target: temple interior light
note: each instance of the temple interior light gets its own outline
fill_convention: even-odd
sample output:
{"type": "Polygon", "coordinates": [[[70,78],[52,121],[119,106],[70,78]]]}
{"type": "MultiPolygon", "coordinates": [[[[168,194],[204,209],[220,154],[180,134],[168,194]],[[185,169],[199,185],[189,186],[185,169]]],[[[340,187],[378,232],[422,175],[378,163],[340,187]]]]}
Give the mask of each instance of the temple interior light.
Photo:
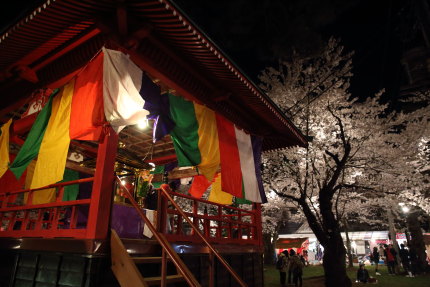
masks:
{"type": "Polygon", "coordinates": [[[145,119],[140,119],[137,124],[137,125],[139,129],[146,129],[144,128],[148,127],[148,121],[145,117],[145,119]]]}

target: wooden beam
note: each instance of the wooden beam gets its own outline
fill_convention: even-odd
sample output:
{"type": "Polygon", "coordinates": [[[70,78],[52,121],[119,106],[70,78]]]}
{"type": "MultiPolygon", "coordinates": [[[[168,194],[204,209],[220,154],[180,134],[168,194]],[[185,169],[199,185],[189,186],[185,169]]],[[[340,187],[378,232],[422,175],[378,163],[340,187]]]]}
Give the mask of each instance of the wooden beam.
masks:
{"type": "Polygon", "coordinates": [[[116,11],[117,21],[118,31],[120,35],[120,36],[124,37],[128,35],[127,11],[123,1],[118,1],[121,3],[118,3],[116,11]]]}

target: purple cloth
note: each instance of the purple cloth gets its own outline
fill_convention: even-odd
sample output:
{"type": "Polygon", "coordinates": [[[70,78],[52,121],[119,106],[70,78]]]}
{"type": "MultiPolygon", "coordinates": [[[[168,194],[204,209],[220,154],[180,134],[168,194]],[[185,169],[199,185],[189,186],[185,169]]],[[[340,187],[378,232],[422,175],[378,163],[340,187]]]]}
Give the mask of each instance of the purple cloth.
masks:
{"type": "Polygon", "coordinates": [[[118,204],[113,204],[111,220],[111,227],[116,231],[120,238],[132,238],[141,239],[146,237],[143,235],[144,223],[143,221],[134,207],[118,204]]]}
{"type": "Polygon", "coordinates": [[[260,195],[261,195],[262,203],[266,203],[267,201],[267,197],[266,197],[262,181],[261,170],[261,156],[262,144],[262,140],[260,137],[252,136],[251,135],[251,139],[253,151],[254,161],[256,176],[258,184],[260,195]]]}
{"type": "Polygon", "coordinates": [[[154,119],[153,138],[153,142],[158,141],[166,135],[170,133],[174,126],[174,123],[170,116],[170,108],[169,99],[166,94],[161,95],[161,90],[159,86],[153,83],[151,79],[147,75],[143,74],[142,79],[142,83],[141,88],[139,92],[141,96],[145,101],[143,108],[149,112],[148,119],[154,119]]]}

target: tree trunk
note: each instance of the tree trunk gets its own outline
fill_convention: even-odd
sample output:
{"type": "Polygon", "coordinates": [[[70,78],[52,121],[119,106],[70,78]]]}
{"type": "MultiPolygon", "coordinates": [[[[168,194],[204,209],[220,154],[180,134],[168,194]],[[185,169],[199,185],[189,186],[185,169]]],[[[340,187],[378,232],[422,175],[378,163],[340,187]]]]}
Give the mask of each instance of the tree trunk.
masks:
{"type": "Polygon", "coordinates": [[[325,285],[328,287],[348,287],[352,286],[351,279],[347,276],[346,269],[346,262],[345,258],[346,252],[340,233],[336,234],[332,233],[332,235],[329,241],[324,247],[324,251],[323,264],[325,275],[325,285]]]}
{"type": "Polygon", "coordinates": [[[417,266],[418,272],[422,272],[426,271],[429,267],[426,260],[425,246],[422,231],[418,217],[420,215],[416,212],[410,212],[407,217],[407,222],[411,237],[411,246],[416,252],[418,259],[417,266]]]}
{"type": "Polygon", "coordinates": [[[278,236],[273,235],[270,233],[265,233],[263,234],[264,254],[264,264],[272,265],[275,264],[276,260],[275,248],[275,244],[278,236]],[[273,241],[272,243],[272,239],[273,237],[273,241]]]}
{"type": "Polygon", "coordinates": [[[349,236],[348,224],[346,219],[344,217],[344,226],[346,238],[346,242],[347,250],[348,259],[349,263],[348,262],[348,267],[352,268],[353,266],[353,259],[351,247],[351,242],[349,236]]]}
{"type": "Polygon", "coordinates": [[[395,257],[397,263],[395,267],[395,273],[398,274],[400,273],[400,269],[401,263],[400,257],[399,246],[396,237],[396,231],[394,227],[394,224],[393,213],[390,207],[387,210],[387,214],[389,226],[389,232],[391,241],[393,245],[393,247],[397,253],[395,257]]]}
{"type": "Polygon", "coordinates": [[[329,202],[325,201],[321,208],[324,208],[325,220],[325,227],[323,231],[314,214],[305,201],[301,202],[299,202],[308,221],[310,227],[319,241],[324,246],[323,266],[325,274],[325,285],[328,287],[348,287],[352,286],[351,281],[346,272],[346,262],[345,258],[346,252],[341,234],[339,225],[331,210],[331,206],[329,202]]]}

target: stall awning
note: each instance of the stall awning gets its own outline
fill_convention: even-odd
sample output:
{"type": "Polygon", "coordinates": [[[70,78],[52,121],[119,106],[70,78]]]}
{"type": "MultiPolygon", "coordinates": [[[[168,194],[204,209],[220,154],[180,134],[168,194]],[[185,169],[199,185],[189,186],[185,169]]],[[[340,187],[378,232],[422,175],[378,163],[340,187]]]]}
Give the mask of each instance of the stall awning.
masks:
{"type": "Polygon", "coordinates": [[[275,247],[277,249],[299,248],[301,248],[303,244],[309,238],[281,238],[277,240],[275,247]]]}

